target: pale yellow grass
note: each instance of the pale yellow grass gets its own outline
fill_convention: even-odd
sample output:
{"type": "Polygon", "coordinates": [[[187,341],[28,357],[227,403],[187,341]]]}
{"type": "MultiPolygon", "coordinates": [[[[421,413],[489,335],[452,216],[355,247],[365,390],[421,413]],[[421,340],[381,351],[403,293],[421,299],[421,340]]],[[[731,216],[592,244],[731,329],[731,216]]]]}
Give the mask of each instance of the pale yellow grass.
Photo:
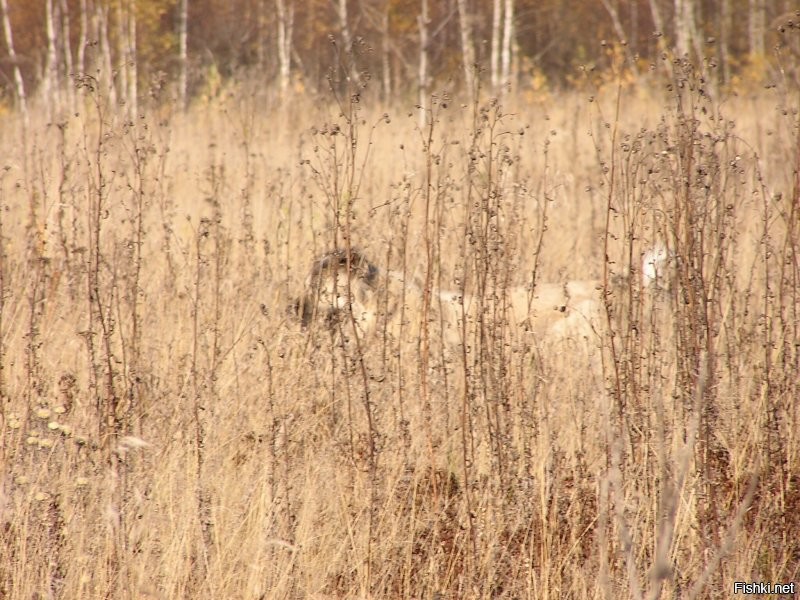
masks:
{"type": "Polygon", "coordinates": [[[0,596],[7,598],[600,598],[689,596],[698,581],[697,598],[726,597],[736,580],[792,581],[800,579],[797,378],[797,285],[792,283],[791,172],[797,149],[776,97],[735,98],[722,108],[736,128],[693,166],[721,172],[707,198],[732,204],[730,222],[696,226],[706,234],[704,282],[716,260],[724,266],[713,298],[713,367],[697,323],[680,290],[657,299],[636,282],[642,252],[661,238],[675,245],[673,201],[681,190],[668,169],[678,151],[658,144],[625,154],[620,148],[644,128],[678,138],[673,102],[626,90],[619,118],[614,115],[614,92],[559,97],[472,123],[472,106],[438,108],[433,133],[416,129],[417,114],[398,107],[357,113],[357,138],[335,108],[319,108],[303,98],[283,109],[267,107],[245,91],[233,91],[218,103],[193,108],[187,115],[145,114],[127,126],[117,106],[99,116],[91,104],[56,127],[35,117],[27,133],[12,119],[1,124],[2,296],[2,431],[0,435],[0,596]],[[302,289],[311,260],[335,245],[357,244],[383,267],[482,297],[486,311],[470,325],[460,352],[444,351],[416,309],[408,313],[420,343],[396,344],[381,336],[345,341],[320,329],[303,330],[286,309],[302,289]],[[510,288],[577,279],[608,280],[623,274],[632,284],[611,299],[599,356],[529,341],[498,307],[510,288]]]}

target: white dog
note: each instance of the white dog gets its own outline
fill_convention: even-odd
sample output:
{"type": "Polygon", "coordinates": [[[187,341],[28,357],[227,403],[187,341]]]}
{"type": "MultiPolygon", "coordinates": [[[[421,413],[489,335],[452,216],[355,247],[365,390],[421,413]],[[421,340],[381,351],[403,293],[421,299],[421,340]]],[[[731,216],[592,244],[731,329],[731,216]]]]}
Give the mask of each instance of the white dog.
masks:
{"type": "MultiPolygon", "coordinates": [[[[386,332],[398,337],[402,326],[407,331],[419,331],[423,313],[427,316],[430,331],[437,331],[440,324],[442,339],[449,345],[460,343],[469,323],[475,323],[479,312],[486,309],[477,297],[450,291],[434,291],[426,300],[422,286],[409,281],[398,272],[381,270],[360,251],[339,249],[327,253],[315,261],[306,280],[304,292],[290,307],[305,328],[317,322],[331,329],[355,325],[362,336],[367,337],[377,331],[386,332]]],[[[511,324],[545,342],[568,339],[586,341],[599,340],[606,318],[602,280],[571,280],[560,283],[539,283],[531,290],[523,288],[509,288],[498,298],[492,297],[494,315],[499,314],[511,324]]],[[[668,254],[661,245],[645,254],[642,268],[643,286],[658,285],[664,278],[668,254]]]]}

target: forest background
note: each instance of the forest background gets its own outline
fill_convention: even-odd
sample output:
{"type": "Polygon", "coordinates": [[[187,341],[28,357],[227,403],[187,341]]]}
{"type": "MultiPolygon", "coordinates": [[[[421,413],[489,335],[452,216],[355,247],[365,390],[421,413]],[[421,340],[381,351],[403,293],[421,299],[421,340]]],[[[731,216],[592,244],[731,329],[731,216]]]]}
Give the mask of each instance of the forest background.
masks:
{"type": "Polygon", "coordinates": [[[715,86],[750,87],[773,81],[776,68],[796,68],[797,52],[782,33],[799,20],[792,0],[312,0],[50,0],[31,2],[2,0],[4,59],[0,61],[1,102],[7,107],[40,96],[49,106],[74,103],[74,86],[66,83],[77,74],[96,74],[113,99],[122,99],[134,114],[138,103],[169,83],[170,93],[183,106],[193,99],[214,97],[233,78],[247,79],[278,94],[291,92],[320,93],[336,69],[351,69],[354,78],[367,73],[376,83],[371,89],[384,100],[418,97],[421,104],[434,88],[475,89],[476,78],[494,91],[507,84],[522,93],[539,93],[586,85],[580,68],[606,73],[618,54],[625,55],[627,75],[636,79],[660,73],[659,61],[666,51],[706,66],[715,86]],[[341,56],[354,47],[359,60],[346,66],[341,56]],[[784,53],[780,66],[769,60],[777,51],[784,53]]]}

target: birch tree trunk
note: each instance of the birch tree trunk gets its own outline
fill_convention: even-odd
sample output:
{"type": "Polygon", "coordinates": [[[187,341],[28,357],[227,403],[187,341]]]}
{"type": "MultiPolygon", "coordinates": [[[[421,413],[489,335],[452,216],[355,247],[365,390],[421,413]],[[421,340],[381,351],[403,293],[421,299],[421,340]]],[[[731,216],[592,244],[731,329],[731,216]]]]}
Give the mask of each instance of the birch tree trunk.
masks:
{"type": "Polygon", "coordinates": [[[390,22],[389,18],[390,10],[390,0],[385,0],[384,4],[381,24],[382,36],[382,80],[384,100],[388,102],[392,95],[391,60],[390,29],[390,22]]]}
{"type": "Polygon", "coordinates": [[[71,112],[75,113],[75,89],[72,79],[74,75],[74,69],[73,56],[70,42],[71,38],[69,13],[69,9],[67,0],[60,0],[61,27],[62,50],[65,70],[64,85],[64,90],[66,97],[66,102],[71,112]]]}
{"type": "Polygon", "coordinates": [[[119,88],[120,99],[126,106],[126,111],[129,101],[128,94],[129,90],[128,79],[128,66],[127,62],[128,34],[126,25],[127,17],[127,7],[124,0],[117,0],[116,5],[116,18],[115,22],[116,30],[116,45],[118,65],[117,77],[119,88]]]}
{"type": "Polygon", "coordinates": [[[601,0],[612,21],[613,27],[620,43],[624,45],[625,53],[634,76],[638,77],[638,70],[635,59],[631,50],[631,46],[623,28],[616,6],[609,0],[601,0]]]}
{"type": "Polygon", "coordinates": [[[675,46],[675,52],[679,57],[683,57],[689,53],[690,45],[690,27],[688,22],[689,16],[687,4],[689,0],[674,0],[674,7],[675,46]]]}
{"type": "Polygon", "coordinates": [[[352,37],[349,24],[347,0],[339,0],[338,5],[338,14],[342,35],[342,40],[347,52],[352,51],[352,37]]]}
{"type": "Polygon", "coordinates": [[[766,18],[764,0],[749,0],[749,26],[748,30],[749,36],[749,51],[752,56],[763,56],[765,48],[764,44],[765,24],[766,18]]]}
{"type": "Polygon", "coordinates": [[[731,17],[730,0],[721,0],[720,5],[720,20],[719,29],[720,33],[719,38],[720,57],[722,76],[722,82],[726,84],[730,81],[730,76],[731,62],[729,54],[729,38],[732,24],[731,17]]]}
{"type": "Polygon", "coordinates": [[[458,8],[461,40],[465,87],[470,98],[474,98],[476,91],[474,83],[475,63],[475,50],[473,45],[472,30],[472,16],[468,13],[467,0],[458,0],[458,8]]]}
{"type": "Polygon", "coordinates": [[[276,0],[276,6],[278,17],[278,37],[279,81],[281,98],[284,99],[289,86],[291,75],[291,52],[293,28],[294,7],[291,0],[289,0],[290,4],[287,11],[286,0],[276,0]]]}
{"type": "Polygon", "coordinates": [[[513,47],[513,34],[514,0],[505,0],[504,15],[503,38],[501,57],[501,75],[502,79],[501,83],[504,90],[508,90],[511,85],[511,67],[513,47]]]}
{"type": "Polygon", "coordinates": [[[265,0],[257,0],[256,9],[256,58],[259,70],[263,72],[265,70],[267,53],[266,48],[267,41],[269,37],[266,32],[267,28],[267,22],[266,18],[267,10],[265,0]]]}
{"type": "Polygon", "coordinates": [[[7,0],[0,0],[0,9],[2,9],[3,28],[8,51],[9,59],[13,66],[14,78],[19,107],[22,114],[26,132],[29,125],[26,93],[23,79],[19,67],[18,58],[16,54],[13,39],[11,24],[8,9],[8,4],[7,0]]]}
{"type": "Polygon", "coordinates": [[[116,84],[113,76],[112,57],[112,51],[108,33],[108,7],[99,2],[96,5],[95,17],[97,21],[97,25],[96,29],[98,33],[102,64],[100,80],[104,90],[108,95],[108,99],[111,104],[116,104],[117,100],[117,95],[116,84]]]}
{"type": "Polygon", "coordinates": [[[86,71],[86,66],[85,62],[86,54],[86,46],[88,42],[88,20],[89,10],[87,4],[87,0],[80,0],[80,18],[79,35],[77,53],[77,73],[82,76],[86,71]]]}
{"type": "Polygon", "coordinates": [[[690,41],[694,50],[694,55],[699,64],[703,64],[704,57],[703,44],[703,39],[697,27],[698,22],[702,23],[702,2],[697,2],[694,0],[687,0],[687,8],[689,12],[690,41]]]}
{"type": "Polygon", "coordinates": [[[188,75],[188,0],[180,0],[178,24],[179,52],[179,62],[180,66],[178,86],[178,97],[179,103],[182,109],[186,109],[187,105],[188,75]]]}
{"type": "Polygon", "coordinates": [[[46,61],[42,89],[42,95],[46,107],[48,120],[52,121],[56,112],[60,111],[61,107],[59,72],[57,45],[57,32],[56,15],[57,7],[54,7],[53,0],[45,0],[45,18],[47,45],[46,61]]]}
{"type": "Polygon", "coordinates": [[[619,41],[621,42],[626,40],[626,36],[617,11],[616,7],[612,4],[610,0],[601,0],[602,3],[612,21],[612,25],[619,41]]]}
{"type": "MultiPolygon", "coordinates": [[[[655,34],[657,47],[659,54],[663,54],[667,52],[668,48],[666,40],[666,33],[664,29],[664,24],[659,5],[659,0],[649,0],[649,3],[651,15],[655,29],[655,34]]],[[[656,64],[661,66],[662,69],[668,72],[669,68],[665,62],[657,59],[656,64]]]]}
{"type": "Polygon", "coordinates": [[[353,82],[358,82],[360,79],[354,59],[353,50],[353,41],[352,34],[349,22],[347,0],[339,0],[338,5],[338,14],[340,23],[342,39],[348,63],[349,76],[353,82]]]}
{"type": "Polygon", "coordinates": [[[680,57],[689,56],[690,58],[693,50],[697,59],[702,58],[702,47],[696,24],[695,8],[695,0],[675,0],[674,4],[675,8],[675,52],[680,57]]]}
{"type": "Polygon", "coordinates": [[[663,21],[658,3],[658,0],[649,0],[650,9],[653,22],[656,30],[656,34],[663,36],[665,32],[664,33],[664,28],[663,21]]]}
{"type": "Polygon", "coordinates": [[[501,0],[494,0],[493,5],[492,17],[491,40],[490,69],[490,79],[493,92],[497,92],[500,84],[500,54],[501,34],[502,12],[502,5],[501,0]]]}
{"type": "Polygon", "coordinates": [[[128,0],[128,24],[127,68],[129,69],[128,86],[128,99],[131,115],[138,115],[138,76],[137,53],[137,29],[136,6],[136,0],[128,0]]]}
{"type": "Polygon", "coordinates": [[[428,29],[429,21],[428,0],[421,0],[421,12],[418,18],[418,22],[420,34],[420,51],[418,76],[419,82],[419,123],[421,128],[425,126],[427,120],[428,104],[428,72],[429,34],[428,29]]]}

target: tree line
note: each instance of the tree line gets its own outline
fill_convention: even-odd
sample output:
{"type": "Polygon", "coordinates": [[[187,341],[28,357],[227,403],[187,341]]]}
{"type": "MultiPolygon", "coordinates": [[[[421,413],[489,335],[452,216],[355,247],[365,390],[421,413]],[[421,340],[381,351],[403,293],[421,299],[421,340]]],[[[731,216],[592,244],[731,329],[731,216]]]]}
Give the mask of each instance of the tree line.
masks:
{"type": "Polygon", "coordinates": [[[798,11],[794,0],[38,0],[1,0],[4,45],[0,48],[2,100],[25,108],[28,98],[44,98],[50,107],[69,106],[74,100],[74,86],[84,76],[132,109],[165,85],[183,106],[199,94],[210,93],[227,80],[244,74],[283,94],[293,90],[317,91],[333,78],[372,79],[384,99],[418,94],[422,100],[435,86],[448,85],[468,92],[480,84],[497,92],[510,87],[536,85],[554,89],[576,84],[582,64],[602,69],[614,63],[635,76],[654,70],[665,56],[686,57],[712,71],[716,82],[725,85],[742,78],[763,78],[776,55],[790,66],[798,62],[798,11]]]}

